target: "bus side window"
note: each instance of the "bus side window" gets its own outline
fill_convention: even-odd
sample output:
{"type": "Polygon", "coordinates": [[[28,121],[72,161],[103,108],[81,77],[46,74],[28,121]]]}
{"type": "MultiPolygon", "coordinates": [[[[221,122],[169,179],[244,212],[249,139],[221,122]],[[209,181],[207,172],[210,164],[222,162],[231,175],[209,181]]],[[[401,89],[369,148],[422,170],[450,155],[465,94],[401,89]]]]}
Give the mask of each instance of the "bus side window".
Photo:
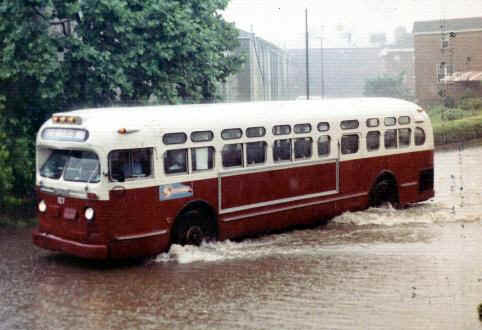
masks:
{"type": "Polygon", "coordinates": [[[318,155],[321,156],[328,156],[330,153],[330,145],[331,139],[329,135],[323,135],[319,137],[318,142],[318,155]]]}
{"type": "Polygon", "coordinates": [[[374,151],[379,149],[380,145],[380,132],[376,131],[372,131],[368,132],[366,137],[367,149],[369,151],[374,151]]]}
{"type": "Polygon", "coordinates": [[[306,159],[311,158],[312,152],[312,138],[308,137],[304,138],[299,138],[295,139],[294,144],[294,149],[295,159],[306,159]]]}
{"type": "Polygon", "coordinates": [[[276,161],[280,161],[291,160],[291,139],[282,139],[280,140],[276,140],[274,141],[273,150],[273,160],[276,161]]]}
{"type": "Polygon", "coordinates": [[[395,129],[388,129],[390,130],[386,130],[384,134],[384,144],[386,149],[395,148],[397,147],[397,130],[395,129]]]}
{"type": "Polygon", "coordinates": [[[402,147],[406,147],[410,146],[411,134],[411,129],[409,128],[403,128],[398,130],[399,138],[399,146],[402,147]]]}
{"type": "Polygon", "coordinates": [[[226,167],[230,167],[243,166],[243,157],[242,146],[241,142],[236,144],[225,144],[222,150],[222,158],[223,166],[226,167]]]}
{"type": "Polygon", "coordinates": [[[192,171],[199,171],[212,169],[214,166],[214,155],[215,151],[213,147],[202,147],[196,148],[191,149],[192,171]]]}
{"type": "Polygon", "coordinates": [[[425,142],[425,133],[423,129],[419,127],[416,127],[415,130],[415,144],[418,146],[423,145],[425,142]]]}
{"type": "Polygon", "coordinates": [[[357,152],[359,147],[359,136],[356,134],[352,134],[348,135],[343,135],[341,141],[341,150],[342,154],[352,154],[357,152]]]}
{"type": "Polygon", "coordinates": [[[144,149],[140,149],[122,150],[114,151],[109,154],[109,159],[110,173],[111,177],[116,177],[120,172],[125,179],[141,178],[150,176],[152,172],[152,148],[146,148],[144,149]]]}
{"type": "Polygon", "coordinates": [[[176,149],[174,150],[169,150],[164,153],[164,170],[166,174],[187,173],[187,149],[176,149]]]}
{"type": "Polygon", "coordinates": [[[258,141],[260,142],[254,142],[246,143],[247,163],[248,165],[255,164],[260,164],[265,162],[266,160],[266,149],[267,143],[263,141],[258,141]]]}

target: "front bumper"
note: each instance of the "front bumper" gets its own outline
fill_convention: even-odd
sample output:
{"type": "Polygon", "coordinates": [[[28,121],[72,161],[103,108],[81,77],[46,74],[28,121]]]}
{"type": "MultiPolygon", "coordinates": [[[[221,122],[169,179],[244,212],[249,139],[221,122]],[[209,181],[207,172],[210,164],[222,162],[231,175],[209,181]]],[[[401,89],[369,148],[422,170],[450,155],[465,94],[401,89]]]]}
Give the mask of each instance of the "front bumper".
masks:
{"type": "Polygon", "coordinates": [[[101,245],[80,243],[75,241],[65,239],[49,234],[40,232],[36,229],[32,234],[34,244],[42,248],[51,250],[64,252],[73,255],[85,258],[96,259],[107,259],[109,256],[109,250],[107,245],[101,245]]]}

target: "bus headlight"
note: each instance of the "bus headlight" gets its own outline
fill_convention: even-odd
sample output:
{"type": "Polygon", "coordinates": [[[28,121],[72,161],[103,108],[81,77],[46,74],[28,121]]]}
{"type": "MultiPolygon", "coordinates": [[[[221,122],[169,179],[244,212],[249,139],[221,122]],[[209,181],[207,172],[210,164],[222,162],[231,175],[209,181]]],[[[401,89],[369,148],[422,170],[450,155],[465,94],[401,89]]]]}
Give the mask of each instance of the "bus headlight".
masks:
{"type": "Polygon", "coordinates": [[[47,206],[44,200],[43,200],[39,202],[38,206],[38,210],[42,213],[43,213],[47,210],[47,206]]]}
{"type": "Polygon", "coordinates": [[[89,207],[90,208],[86,208],[84,214],[85,218],[89,221],[92,221],[94,218],[94,213],[95,215],[94,209],[89,207]]]}

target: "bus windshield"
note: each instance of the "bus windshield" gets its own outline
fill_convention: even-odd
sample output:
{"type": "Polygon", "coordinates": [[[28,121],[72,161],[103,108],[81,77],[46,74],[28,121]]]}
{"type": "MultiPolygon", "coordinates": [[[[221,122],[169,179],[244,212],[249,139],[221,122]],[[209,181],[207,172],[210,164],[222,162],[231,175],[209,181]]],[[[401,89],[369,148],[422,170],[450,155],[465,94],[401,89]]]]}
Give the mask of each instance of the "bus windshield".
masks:
{"type": "Polygon", "coordinates": [[[59,179],[63,176],[64,181],[81,182],[90,182],[95,183],[100,181],[100,164],[97,156],[94,152],[86,151],[64,150],[54,150],[41,168],[40,173],[41,176],[53,179],[59,179]]]}

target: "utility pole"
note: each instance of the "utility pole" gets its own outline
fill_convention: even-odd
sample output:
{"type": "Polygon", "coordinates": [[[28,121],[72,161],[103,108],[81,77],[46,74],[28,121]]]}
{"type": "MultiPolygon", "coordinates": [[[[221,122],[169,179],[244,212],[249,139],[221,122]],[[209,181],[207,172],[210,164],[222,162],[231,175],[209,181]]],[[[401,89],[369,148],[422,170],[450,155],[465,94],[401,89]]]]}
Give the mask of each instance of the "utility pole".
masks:
{"type": "Polygon", "coordinates": [[[322,25],[321,32],[322,34],[320,38],[320,44],[321,48],[320,49],[321,67],[321,78],[320,76],[321,82],[321,99],[324,99],[325,95],[324,76],[324,57],[323,38],[323,27],[322,25]]]}
{"type": "Polygon", "coordinates": [[[310,98],[310,91],[309,72],[309,42],[308,23],[308,10],[306,7],[305,12],[305,20],[306,28],[305,26],[306,35],[305,33],[306,49],[306,95],[308,101],[310,98]]]}

